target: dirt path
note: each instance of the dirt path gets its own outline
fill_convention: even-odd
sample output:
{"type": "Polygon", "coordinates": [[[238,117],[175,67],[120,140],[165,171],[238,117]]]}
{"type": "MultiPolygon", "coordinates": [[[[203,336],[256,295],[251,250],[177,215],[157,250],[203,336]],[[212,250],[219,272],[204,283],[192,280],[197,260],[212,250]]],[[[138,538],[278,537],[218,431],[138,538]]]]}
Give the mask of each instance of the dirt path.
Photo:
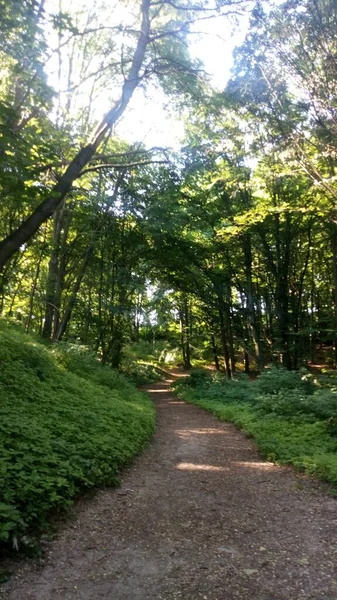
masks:
{"type": "Polygon", "coordinates": [[[35,563],[27,562],[2,590],[2,596],[11,600],[79,600],[195,600],[199,599],[220,600],[295,600],[306,599],[337,600],[337,502],[321,490],[320,486],[272,464],[261,461],[252,442],[230,425],[221,423],[201,410],[177,400],[167,390],[168,384],[158,383],[148,389],[158,408],[158,427],[153,443],[124,475],[122,488],[101,491],[93,498],[80,502],[74,518],[49,547],[43,568],[37,568],[35,563]]]}

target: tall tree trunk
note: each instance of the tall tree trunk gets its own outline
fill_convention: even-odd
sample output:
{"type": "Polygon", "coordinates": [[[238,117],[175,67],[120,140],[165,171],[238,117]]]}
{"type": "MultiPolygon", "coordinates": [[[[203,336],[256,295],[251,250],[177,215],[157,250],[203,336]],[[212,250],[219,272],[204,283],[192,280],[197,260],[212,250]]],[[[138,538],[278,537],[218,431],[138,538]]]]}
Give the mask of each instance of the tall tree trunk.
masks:
{"type": "Polygon", "coordinates": [[[60,241],[59,254],[58,266],[56,280],[54,300],[54,314],[52,328],[52,339],[54,340],[59,327],[59,325],[61,314],[61,303],[67,263],[67,243],[70,226],[72,218],[72,207],[69,205],[64,215],[64,220],[63,229],[60,241]]]}
{"type": "Polygon", "coordinates": [[[278,327],[279,337],[282,349],[281,351],[282,363],[289,371],[292,367],[289,340],[289,303],[287,282],[281,275],[277,282],[277,286],[275,299],[276,305],[276,309],[278,320],[278,327]]]}
{"type": "Polygon", "coordinates": [[[187,295],[184,295],[183,305],[184,307],[184,332],[185,354],[186,359],[185,362],[185,367],[188,371],[191,367],[191,363],[190,342],[190,327],[189,308],[187,295]]]}
{"type": "Polygon", "coordinates": [[[87,249],[85,253],[78,273],[74,284],[72,292],[69,298],[66,306],[58,329],[56,333],[54,341],[60,341],[65,333],[66,329],[71,318],[72,313],[77,297],[83,278],[85,274],[88,263],[93,249],[91,244],[87,249]]]}
{"type": "Polygon", "coordinates": [[[244,370],[247,375],[251,374],[250,373],[250,361],[248,352],[246,348],[244,350],[244,370]]]}
{"type": "Polygon", "coordinates": [[[45,248],[45,241],[40,252],[34,278],[33,283],[32,289],[30,295],[29,308],[29,312],[26,324],[26,331],[29,332],[31,321],[33,316],[34,304],[34,300],[41,267],[42,260],[45,248]]]}
{"type": "Polygon", "coordinates": [[[141,313],[142,295],[141,293],[137,293],[137,298],[135,311],[134,328],[134,338],[136,343],[140,342],[139,341],[140,333],[140,323],[141,313]]]}
{"type": "Polygon", "coordinates": [[[183,362],[184,368],[186,368],[186,357],[184,339],[184,327],[183,312],[181,308],[179,311],[180,336],[181,352],[182,352],[183,362]]]}
{"type": "Polygon", "coordinates": [[[89,330],[91,321],[92,301],[92,284],[90,284],[89,287],[88,299],[87,304],[87,310],[85,318],[84,327],[84,332],[83,341],[86,346],[88,344],[89,330]]]}
{"type": "Polygon", "coordinates": [[[331,242],[332,256],[333,278],[333,296],[334,308],[333,347],[333,364],[335,369],[337,365],[337,226],[335,223],[331,223],[331,242]]]}
{"type": "Polygon", "coordinates": [[[314,321],[315,299],[315,288],[314,265],[314,257],[312,257],[312,262],[310,282],[310,305],[308,306],[309,318],[309,347],[310,361],[313,365],[315,361],[315,348],[316,336],[314,333],[314,327],[315,323],[314,321]]]}
{"type": "Polygon", "coordinates": [[[43,338],[50,339],[52,335],[53,320],[56,307],[55,304],[55,295],[58,272],[59,251],[65,203],[64,200],[55,213],[53,221],[52,242],[52,246],[50,258],[48,266],[48,271],[46,291],[46,299],[45,318],[43,330],[43,338]]]}
{"type": "Polygon", "coordinates": [[[101,248],[99,259],[99,266],[100,264],[99,273],[98,298],[98,317],[96,349],[96,353],[101,348],[103,357],[105,354],[105,331],[103,315],[103,310],[104,276],[104,254],[101,248]]]}
{"type": "Polygon", "coordinates": [[[252,275],[252,258],[251,239],[249,234],[247,234],[244,239],[244,252],[245,270],[247,285],[247,299],[248,327],[250,331],[253,342],[258,368],[261,373],[264,368],[264,358],[263,349],[256,317],[255,310],[254,293],[252,275]]]}
{"type": "Polygon", "coordinates": [[[230,364],[230,356],[228,346],[226,329],[225,322],[225,315],[223,298],[218,296],[218,311],[219,317],[220,335],[224,357],[224,361],[225,371],[228,378],[231,379],[232,376],[230,364]]]}
{"type": "Polygon", "coordinates": [[[214,334],[212,333],[210,338],[212,351],[213,353],[214,360],[215,366],[217,371],[220,371],[220,368],[218,354],[216,345],[215,338],[214,334]]]}
{"type": "Polygon", "coordinates": [[[275,297],[276,311],[278,319],[278,326],[279,338],[282,348],[281,352],[282,360],[282,364],[290,371],[292,367],[290,346],[289,307],[289,287],[288,283],[289,273],[291,234],[291,217],[287,212],[286,217],[285,231],[284,235],[285,237],[283,246],[284,250],[281,256],[281,246],[280,223],[279,215],[275,215],[276,227],[276,240],[277,262],[277,271],[275,297]]]}
{"type": "Polygon", "coordinates": [[[302,326],[302,317],[303,313],[302,306],[302,300],[304,284],[304,280],[307,273],[311,249],[311,231],[312,223],[309,224],[308,239],[308,243],[303,268],[299,278],[296,277],[297,281],[297,285],[292,287],[294,292],[297,287],[297,298],[293,297],[293,306],[292,310],[295,336],[294,338],[293,359],[293,365],[294,369],[298,369],[298,362],[302,344],[301,343],[302,337],[300,334],[302,326]]]}
{"type": "Polygon", "coordinates": [[[179,309],[180,329],[181,341],[184,369],[188,370],[191,368],[190,349],[189,334],[190,336],[189,314],[189,310],[187,297],[184,293],[181,305],[179,309]]]}
{"type": "Polygon", "coordinates": [[[236,360],[234,346],[234,342],[232,322],[233,318],[232,311],[232,293],[231,282],[229,279],[226,283],[226,300],[224,306],[226,315],[226,319],[228,336],[228,341],[230,362],[231,374],[233,375],[235,371],[236,365],[236,360]]]}

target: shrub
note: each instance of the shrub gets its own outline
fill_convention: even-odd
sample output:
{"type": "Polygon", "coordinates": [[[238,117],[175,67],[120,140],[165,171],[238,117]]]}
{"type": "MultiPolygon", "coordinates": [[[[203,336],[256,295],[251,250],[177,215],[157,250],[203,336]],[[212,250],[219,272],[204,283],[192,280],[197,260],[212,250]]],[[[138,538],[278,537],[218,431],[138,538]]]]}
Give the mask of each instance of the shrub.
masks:
{"type": "Polygon", "coordinates": [[[163,377],[153,365],[144,363],[124,360],[122,364],[121,370],[135,385],[139,386],[158,381],[163,377]]]}
{"type": "Polygon", "coordinates": [[[182,380],[183,384],[187,386],[195,388],[209,384],[212,382],[211,375],[210,371],[202,368],[195,367],[191,369],[190,375],[182,380]]]}
{"type": "Polygon", "coordinates": [[[257,387],[261,393],[277,393],[280,391],[299,389],[309,394],[313,392],[315,388],[313,382],[313,376],[304,369],[300,371],[289,371],[282,367],[274,367],[265,370],[257,379],[257,387]]]}

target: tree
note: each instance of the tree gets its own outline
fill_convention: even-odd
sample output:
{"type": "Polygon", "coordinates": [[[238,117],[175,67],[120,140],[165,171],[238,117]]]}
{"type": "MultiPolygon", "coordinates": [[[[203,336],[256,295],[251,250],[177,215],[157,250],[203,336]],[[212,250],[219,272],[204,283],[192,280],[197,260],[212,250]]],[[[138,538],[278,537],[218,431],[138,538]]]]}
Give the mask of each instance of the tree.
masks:
{"type": "Polygon", "coordinates": [[[110,135],[113,127],[125,111],[137,87],[146,83],[151,77],[156,76],[166,88],[170,86],[181,92],[188,82],[191,93],[195,84],[197,71],[185,52],[184,41],[190,25],[198,15],[204,15],[202,6],[194,5],[177,5],[161,1],[143,0],[139,3],[138,28],[133,27],[128,30],[130,44],[124,57],[124,44],[119,66],[120,91],[112,106],[98,124],[91,135],[83,144],[79,151],[71,158],[65,171],[57,176],[57,182],[45,195],[28,217],[0,243],[0,269],[17,252],[22,245],[27,243],[41,225],[55,212],[71,189],[75,180],[79,178],[88,164],[95,158],[100,147],[110,135]],[[136,32],[135,45],[130,45],[136,32]]]}

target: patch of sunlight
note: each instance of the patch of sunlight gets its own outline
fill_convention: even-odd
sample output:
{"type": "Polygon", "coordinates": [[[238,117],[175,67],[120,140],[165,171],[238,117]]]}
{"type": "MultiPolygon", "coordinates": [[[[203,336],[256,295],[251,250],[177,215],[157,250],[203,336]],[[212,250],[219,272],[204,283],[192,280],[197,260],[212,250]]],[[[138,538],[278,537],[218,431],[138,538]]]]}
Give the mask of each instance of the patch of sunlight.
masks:
{"type": "Polygon", "coordinates": [[[156,392],[161,393],[168,392],[167,388],[147,388],[146,391],[152,393],[158,393],[156,392]]]}
{"type": "Polygon", "coordinates": [[[263,470],[270,470],[276,467],[277,466],[273,463],[269,462],[261,462],[237,461],[233,461],[232,463],[233,465],[247,468],[263,470]]]}
{"type": "Polygon", "coordinates": [[[169,401],[165,403],[169,405],[171,404],[176,405],[185,405],[185,402],[181,401],[169,401]]]}
{"type": "Polygon", "coordinates": [[[201,429],[191,429],[175,430],[175,432],[178,436],[182,436],[184,437],[189,436],[193,434],[208,435],[223,435],[228,433],[223,430],[221,430],[209,428],[203,428],[201,429]]]}
{"type": "Polygon", "coordinates": [[[172,375],[176,378],[185,378],[189,375],[185,372],[186,373],[182,372],[183,373],[176,372],[172,372],[172,375]]]}
{"type": "Polygon", "coordinates": [[[217,471],[215,472],[223,471],[227,471],[230,469],[227,467],[221,467],[212,465],[202,464],[184,463],[180,463],[175,466],[179,470],[200,471],[217,471]]]}

